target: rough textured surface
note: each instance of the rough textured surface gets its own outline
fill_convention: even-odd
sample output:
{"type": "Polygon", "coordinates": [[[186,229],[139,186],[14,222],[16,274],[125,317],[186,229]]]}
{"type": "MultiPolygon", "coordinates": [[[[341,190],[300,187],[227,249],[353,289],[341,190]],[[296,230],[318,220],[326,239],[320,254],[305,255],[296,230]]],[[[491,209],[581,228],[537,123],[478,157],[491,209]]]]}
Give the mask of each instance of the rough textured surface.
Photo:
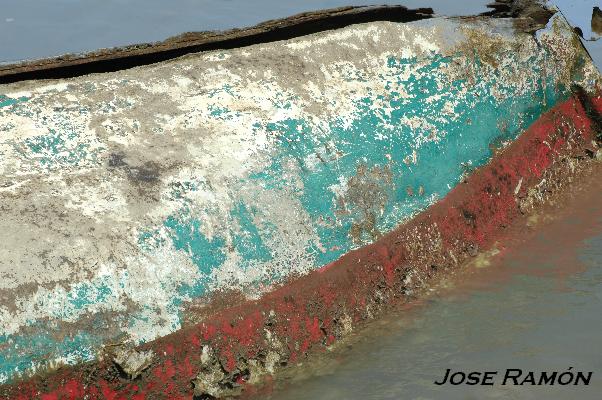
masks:
{"type": "Polygon", "coordinates": [[[433,19],[407,24],[376,22],[281,42],[189,56],[161,64],[55,82],[24,82],[0,87],[0,204],[2,208],[0,268],[0,378],[6,381],[65,363],[97,362],[0,389],[9,397],[29,398],[43,391],[50,399],[88,394],[91,398],[172,398],[196,394],[231,395],[278,367],[342,337],[360,321],[374,316],[387,304],[425,287],[430,279],[491,245],[498,231],[561,187],[564,179],[598,154],[600,97],[594,97],[600,78],[569,26],[557,16],[535,36],[516,29],[515,19],[433,19]],[[138,351],[154,350],[151,367],[134,369],[141,376],[132,383],[103,352],[115,343],[142,344],[138,351]]]}
{"type": "Polygon", "coordinates": [[[138,351],[134,349],[126,348],[119,348],[115,353],[113,360],[123,372],[125,372],[130,379],[135,379],[146,369],[151,365],[154,354],[152,351],[138,351]]]}
{"type": "Polygon", "coordinates": [[[493,10],[483,14],[499,18],[513,18],[515,22],[515,27],[519,30],[526,32],[534,32],[545,27],[554,12],[547,8],[542,6],[543,2],[530,0],[497,0],[487,6],[493,10]]]}
{"type": "Polygon", "coordinates": [[[151,368],[143,373],[141,379],[132,382],[119,376],[110,363],[102,363],[75,368],[63,368],[49,377],[7,386],[0,390],[6,398],[29,399],[43,394],[45,399],[79,398],[86,394],[90,399],[111,398],[145,399],[166,398],[189,398],[194,389],[197,395],[225,396],[240,393],[280,366],[295,362],[308,353],[330,345],[364,320],[373,318],[386,307],[428,287],[430,281],[483,250],[488,249],[512,222],[566,188],[571,179],[595,160],[591,154],[602,145],[601,128],[602,97],[586,98],[583,103],[581,93],[547,112],[517,140],[502,151],[486,166],[478,169],[444,199],[377,242],[348,254],[326,268],[314,272],[265,296],[261,300],[222,310],[201,323],[145,345],[142,349],[153,349],[157,355],[151,368]]]}

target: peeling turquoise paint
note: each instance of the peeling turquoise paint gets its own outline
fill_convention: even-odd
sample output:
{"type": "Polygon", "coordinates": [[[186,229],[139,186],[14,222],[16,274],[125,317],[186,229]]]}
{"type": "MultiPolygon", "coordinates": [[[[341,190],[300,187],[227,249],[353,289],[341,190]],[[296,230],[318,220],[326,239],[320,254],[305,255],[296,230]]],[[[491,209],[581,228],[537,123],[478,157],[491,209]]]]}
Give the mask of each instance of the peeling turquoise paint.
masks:
{"type": "MultiPolygon", "coordinates": [[[[100,146],[92,150],[94,143],[81,137],[82,133],[73,122],[61,116],[61,111],[67,111],[66,108],[56,106],[53,110],[56,114],[42,116],[36,127],[44,133],[28,137],[21,141],[11,138],[6,141],[13,146],[15,152],[21,155],[23,159],[29,161],[41,168],[48,170],[56,170],[66,167],[81,166],[85,164],[98,164],[98,156],[104,148],[100,146]]],[[[5,107],[4,111],[0,109],[0,116],[9,114],[27,118],[32,118],[41,111],[36,108],[36,99],[28,97],[10,98],[0,94],[0,108],[5,107]]],[[[80,115],[87,115],[90,110],[77,105],[77,110],[80,115]]]]}
{"type": "Polygon", "coordinates": [[[206,238],[201,232],[200,227],[200,221],[193,219],[179,219],[175,217],[170,217],[164,222],[164,226],[168,229],[173,244],[176,249],[186,251],[194,263],[198,266],[200,271],[207,274],[213,269],[222,264],[225,259],[224,249],[225,241],[219,237],[211,239],[206,238]]]}
{"type": "MultiPolygon", "coordinates": [[[[322,252],[314,248],[307,249],[316,255],[316,267],[332,262],[354,247],[348,234],[353,218],[336,216],[336,196],[328,189],[339,183],[340,176],[353,177],[359,164],[364,164],[369,168],[390,165],[393,174],[391,196],[379,221],[379,230],[384,233],[431,204],[434,199],[444,197],[461,179],[465,171],[463,166],[467,164],[477,167],[488,162],[492,155],[491,146],[499,146],[505,141],[514,139],[540,115],[559,101],[567,98],[568,92],[561,87],[557,88],[550,82],[537,82],[538,90],[521,96],[513,94],[512,86],[505,87],[511,94],[506,101],[497,104],[489,87],[476,86],[465,105],[453,110],[457,120],[440,122],[436,119],[450,97],[456,96],[466,81],[452,81],[444,88],[438,87],[436,79],[444,65],[453,62],[452,58],[435,55],[428,66],[420,68],[405,82],[411,101],[401,98],[399,93],[391,90],[391,82],[385,83],[389,89],[389,104],[393,109],[390,117],[383,115],[382,110],[374,106],[374,99],[366,98],[357,105],[359,117],[347,128],[337,121],[331,122],[327,137],[313,131],[305,121],[289,120],[270,122],[266,124],[267,131],[277,133],[280,144],[280,150],[269,169],[255,174],[253,179],[262,179],[266,188],[291,186],[291,182],[278,182],[283,173],[284,160],[295,159],[303,171],[303,193],[301,197],[307,213],[315,218],[328,218],[341,221],[333,228],[324,227],[314,222],[323,246],[333,250],[322,252]],[[417,149],[417,165],[407,165],[401,161],[414,146],[417,136],[429,137],[430,132],[420,131],[401,124],[402,117],[417,117],[431,122],[437,131],[445,133],[436,141],[429,141],[417,149]],[[335,149],[346,156],[331,162],[320,162],[311,173],[304,162],[308,155],[325,153],[327,141],[336,143],[335,149]],[[424,186],[424,198],[407,195],[407,186],[417,191],[419,186],[424,186]],[[439,95],[439,101],[429,102],[434,94],[439,95]],[[384,125],[385,120],[392,128],[384,125]]],[[[398,69],[401,76],[416,63],[415,59],[388,59],[389,68],[398,69]]],[[[517,61],[517,72],[526,65],[517,61]]],[[[326,149],[325,158],[332,157],[326,149]]]]}
{"type": "Polygon", "coordinates": [[[11,98],[5,95],[0,94],[0,108],[5,107],[11,106],[19,103],[28,101],[29,99],[30,98],[24,96],[17,98],[11,98]]]}
{"type": "Polygon", "coordinates": [[[74,335],[66,337],[62,340],[52,336],[52,328],[45,326],[39,331],[50,332],[46,334],[22,335],[8,335],[0,336],[0,378],[22,374],[40,368],[56,367],[62,364],[75,364],[92,360],[96,357],[96,345],[100,338],[81,331],[74,335]],[[58,354],[61,359],[57,366],[54,362],[58,354]]]}
{"type": "MultiPolygon", "coordinates": [[[[464,80],[451,81],[443,88],[439,86],[441,70],[454,59],[434,54],[429,65],[416,68],[417,59],[388,59],[386,64],[401,76],[409,69],[414,71],[405,83],[411,102],[392,89],[394,82],[385,82],[389,90],[387,101],[392,110],[390,117],[374,105],[374,101],[383,99],[364,98],[357,105],[359,117],[346,129],[341,121],[331,121],[328,132],[316,132],[309,122],[295,118],[266,122],[263,127],[270,135],[274,135],[278,144],[270,166],[248,176],[269,190],[295,187],[293,183],[285,179],[285,165],[292,160],[300,167],[303,188],[300,198],[306,211],[313,219],[315,229],[326,252],[309,243],[306,252],[314,256],[316,268],[333,261],[356,246],[348,235],[353,222],[357,218],[357,210],[346,217],[337,212],[337,198],[330,188],[340,183],[341,177],[351,178],[356,174],[358,166],[390,168],[393,180],[387,190],[388,200],[382,213],[378,218],[378,231],[386,232],[447,194],[461,179],[468,166],[475,168],[488,162],[492,155],[491,147],[499,147],[506,141],[513,140],[541,114],[569,95],[565,89],[542,80],[536,83],[538,90],[519,96],[511,85],[500,89],[508,91],[508,99],[500,103],[496,102],[490,87],[478,85],[473,88],[466,103],[454,110],[455,120],[438,121],[437,117],[449,99],[457,95],[468,83],[464,80]],[[432,133],[403,125],[402,119],[416,117],[431,122],[438,134],[436,140],[427,140],[432,133]],[[416,149],[417,163],[405,164],[403,159],[414,146],[418,136],[425,138],[425,143],[416,149]],[[307,163],[307,157],[322,154],[321,161],[311,168],[307,163]],[[331,227],[318,224],[318,218],[337,222],[331,227]],[[328,146],[333,143],[335,151],[345,155],[337,159],[328,146]],[[420,185],[425,193],[421,196],[417,195],[420,185]],[[407,187],[413,188],[413,194],[408,194],[407,187]],[[439,100],[431,101],[436,93],[439,100]]],[[[164,223],[171,233],[174,246],[188,253],[205,277],[197,284],[204,288],[211,271],[225,262],[226,242],[222,236],[209,240],[200,234],[200,222],[173,216],[164,223]]],[[[270,250],[262,242],[273,233],[268,226],[255,226],[250,211],[241,203],[230,211],[230,219],[239,225],[240,233],[229,232],[243,265],[255,260],[270,260],[270,250]]],[[[185,290],[189,295],[203,295],[203,290],[185,290]]],[[[516,61],[517,73],[529,60],[522,62],[516,61]]],[[[261,122],[256,122],[253,129],[261,130],[261,122]]],[[[152,238],[153,233],[143,233],[145,239],[152,238]]]]}
{"type": "MultiPolygon", "coordinates": [[[[88,154],[87,150],[89,146],[83,143],[77,143],[74,148],[68,146],[64,138],[53,130],[50,130],[49,135],[38,136],[25,140],[25,145],[29,148],[30,152],[25,153],[27,157],[34,158],[43,166],[54,167],[66,164],[75,165],[80,161],[86,158],[88,154]]],[[[69,133],[69,139],[75,139],[77,134],[69,133]]]]}
{"type": "Polygon", "coordinates": [[[237,220],[239,227],[239,232],[233,235],[233,244],[237,251],[242,257],[243,260],[255,260],[266,261],[271,259],[270,249],[263,243],[262,235],[270,234],[264,230],[260,231],[253,221],[253,215],[242,202],[240,203],[232,213],[233,217],[237,220]]]}
{"type": "MultiPolygon", "coordinates": [[[[89,283],[85,282],[78,285],[68,293],[68,301],[74,308],[80,310],[85,308],[90,305],[100,303],[106,300],[112,293],[112,289],[106,282],[96,283],[89,283]]],[[[69,315],[65,315],[66,318],[69,315]]]]}

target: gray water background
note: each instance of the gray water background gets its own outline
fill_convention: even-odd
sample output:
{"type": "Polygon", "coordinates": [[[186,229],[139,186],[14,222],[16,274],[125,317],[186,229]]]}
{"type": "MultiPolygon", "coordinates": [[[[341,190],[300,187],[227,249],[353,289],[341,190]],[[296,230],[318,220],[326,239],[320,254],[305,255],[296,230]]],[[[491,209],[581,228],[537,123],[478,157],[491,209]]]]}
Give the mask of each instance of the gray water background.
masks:
{"type": "MultiPolygon", "coordinates": [[[[67,0],[0,0],[0,62],[39,58],[68,53],[73,53],[137,43],[158,41],[188,31],[223,30],[238,27],[251,26],[269,19],[282,18],[301,12],[350,5],[365,5],[369,2],[358,0],[67,0]]],[[[436,0],[432,1],[416,0],[397,1],[377,0],[377,4],[402,4],[411,8],[420,7],[432,7],[438,12],[445,15],[472,14],[486,11],[484,0],[436,0]]]]}
{"type": "Polygon", "coordinates": [[[518,399],[523,400],[602,400],[602,212],[602,191],[598,191],[598,203],[593,203],[577,217],[565,221],[551,233],[543,230],[494,265],[476,270],[473,274],[457,279],[450,290],[438,292],[418,306],[388,316],[358,334],[360,340],[350,348],[322,358],[304,375],[288,377],[284,388],[272,394],[271,400],[383,400],[387,399],[460,400],[518,399]],[[528,371],[566,372],[570,366],[573,371],[594,372],[589,386],[561,386],[501,385],[505,368],[517,368],[528,371]],[[500,371],[493,386],[437,386],[432,382],[441,380],[447,368],[457,371],[500,371]],[[575,241],[567,239],[584,231],[583,237],[575,241]],[[598,215],[589,221],[591,215],[598,215]]]}
{"type": "MultiPolygon", "coordinates": [[[[220,30],[250,26],[269,19],[281,18],[301,12],[348,5],[366,5],[370,2],[357,0],[156,0],[0,0],[0,63],[5,63],[87,51],[131,44],[157,41],[188,31],[220,30]]],[[[488,10],[485,6],[491,0],[378,0],[376,4],[401,4],[410,8],[432,7],[437,14],[451,16],[477,14],[488,10]]],[[[551,0],[560,7],[569,21],[582,28],[586,39],[591,37],[590,22],[592,7],[600,4],[600,0],[551,0]]],[[[598,66],[602,66],[602,41],[585,43],[598,66]]]]}

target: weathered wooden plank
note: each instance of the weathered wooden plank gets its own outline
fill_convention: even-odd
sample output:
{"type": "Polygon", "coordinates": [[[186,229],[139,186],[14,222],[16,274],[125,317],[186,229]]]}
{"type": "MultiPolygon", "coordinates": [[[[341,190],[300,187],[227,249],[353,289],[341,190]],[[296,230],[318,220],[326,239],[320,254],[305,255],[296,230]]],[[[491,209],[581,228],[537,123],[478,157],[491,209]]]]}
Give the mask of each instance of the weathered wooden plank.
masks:
{"type": "Polygon", "coordinates": [[[0,65],[0,84],[32,79],[49,79],[66,78],[93,73],[116,71],[127,68],[155,63],[179,57],[186,54],[209,50],[238,48],[254,44],[272,42],[343,27],[355,24],[376,21],[407,22],[432,17],[433,10],[429,8],[411,9],[401,6],[351,6],[303,13],[282,19],[270,20],[251,27],[231,29],[221,32],[208,31],[202,32],[189,32],[154,43],[146,43],[106,49],[80,54],[70,54],[39,60],[28,60],[18,63],[0,65]]]}

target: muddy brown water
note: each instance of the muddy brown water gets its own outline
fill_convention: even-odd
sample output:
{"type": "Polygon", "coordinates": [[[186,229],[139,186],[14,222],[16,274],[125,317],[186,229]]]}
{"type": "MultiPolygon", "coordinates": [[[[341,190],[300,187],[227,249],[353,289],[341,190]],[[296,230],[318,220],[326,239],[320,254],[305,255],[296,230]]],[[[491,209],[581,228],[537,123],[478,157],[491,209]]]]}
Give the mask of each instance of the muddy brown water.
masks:
{"type": "Polygon", "coordinates": [[[531,223],[537,227],[524,238],[476,259],[459,274],[444,282],[423,300],[375,322],[340,347],[287,377],[280,388],[271,393],[272,400],[321,399],[421,399],[602,399],[602,184],[598,174],[577,197],[564,206],[563,211],[547,212],[532,218],[531,223]],[[593,372],[589,386],[563,386],[501,385],[506,368],[519,368],[525,371],[567,371],[570,366],[573,371],[593,372]],[[457,371],[499,371],[493,386],[435,385],[443,376],[447,368],[457,371]]]}

